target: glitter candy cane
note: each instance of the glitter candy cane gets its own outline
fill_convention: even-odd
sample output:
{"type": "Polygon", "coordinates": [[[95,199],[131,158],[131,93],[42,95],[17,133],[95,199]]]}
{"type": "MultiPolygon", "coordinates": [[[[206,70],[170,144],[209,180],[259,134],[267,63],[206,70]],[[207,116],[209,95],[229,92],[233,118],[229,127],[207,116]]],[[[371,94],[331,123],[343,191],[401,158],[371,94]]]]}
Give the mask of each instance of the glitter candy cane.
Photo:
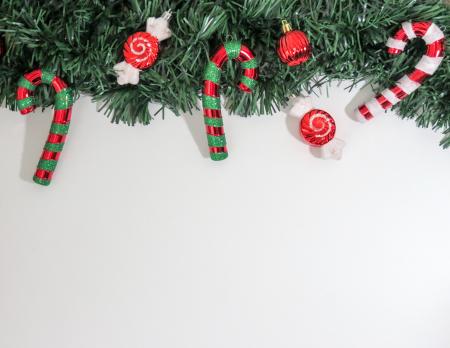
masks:
{"type": "Polygon", "coordinates": [[[227,149],[220,104],[219,87],[223,64],[229,60],[234,60],[238,61],[243,69],[243,73],[238,86],[243,92],[251,93],[256,84],[258,63],[253,53],[249,48],[237,41],[231,41],[222,45],[210,60],[205,70],[204,77],[203,95],[202,97],[204,117],[210,154],[212,160],[218,161],[223,160],[228,157],[228,153],[227,149]]]}
{"type": "Polygon", "coordinates": [[[444,57],[445,49],[444,35],[440,28],[431,22],[406,22],[402,24],[402,28],[396,32],[394,36],[387,41],[388,53],[394,55],[401,54],[410,39],[419,38],[425,41],[427,48],[426,52],[410,74],[404,76],[392,87],[386,89],[365,104],[360,106],[356,111],[356,118],[362,122],[369,120],[376,116],[380,115],[383,111],[389,109],[396,104],[418,89],[426,78],[434,74],[440,65],[444,57]]]}
{"type": "Polygon", "coordinates": [[[130,84],[139,84],[139,75],[140,71],[151,67],[157,60],[159,53],[159,43],[171,37],[172,33],[169,27],[169,21],[171,17],[171,11],[165,11],[161,17],[157,18],[153,17],[147,19],[146,32],[138,32],[128,37],[123,49],[124,61],[117,64],[113,68],[117,76],[117,81],[119,85],[130,84]]]}
{"type": "Polygon", "coordinates": [[[51,126],[49,135],[35,173],[33,180],[37,183],[46,186],[50,184],[51,180],[65,142],[70,123],[73,100],[73,95],[72,91],[63,80],[56,76],[50,71],[37,69],[25,75],[19,80],[17,92],[17,104],[21,114],[25,115],[35,110],[35,100],[33,96],[35,88],[42,84],[52,85],[56,93],[55,100],[53,121],[51,126]]]}

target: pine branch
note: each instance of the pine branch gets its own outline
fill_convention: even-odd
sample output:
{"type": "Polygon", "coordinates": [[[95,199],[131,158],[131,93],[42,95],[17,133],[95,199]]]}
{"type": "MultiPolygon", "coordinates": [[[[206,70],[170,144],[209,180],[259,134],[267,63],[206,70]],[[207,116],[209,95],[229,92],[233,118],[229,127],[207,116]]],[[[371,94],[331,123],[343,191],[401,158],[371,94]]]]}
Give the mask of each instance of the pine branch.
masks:
{"type": "MultiPolygon", "coordinates": [[[[49,67],[70,83],[77,92],[91,95],[104,106],[104,110],[113,122],[133,125],[137,123],[147,124],[153,119],[148,110],[148,102],[159,103],[177,114],[189,112],[196,108],[201,88],[203,70],[210,54],[226,39],[240,39],[254,51],[261,63],[259,83],[252,95],[244,95],[235,88],[239,73],[234,63],[229,63],[223,75],[222,94],[230,111],[243,116],[274,113],[284,106],[290,97],[304,91],[310,92],[331,80],[348,79],[355,83],[364,80],[382,89],[391,84],[413,67],[423,52],[423,43],[418,40],[409,45],[405,54],[392,58],[385,51],[385,41],[405,21],[434,21],[450,36],[450,12],[448,6],[436,0],[344,0],[155,0],[57,0],[0,0],[0,30],[6,41],[7,52],[0,62],[0,100],[14,110],[16,82],[23,73],[38,67],[49,67]],[[174,13],[171,23],[174,37],[162,43],[159,60],[152,68],[141,73],[141,83],[137,86],[118,86],[112,67],[121,60],[123,43],[130,34],[144,29],[146,18],[160,15],[170,7],[174,13]],[[287,18],[294,27],[306,31],[314,47],[313,58],[305,64],[291,69],[280,62],[276,54],[276,45],[280,34],[280,18],[287,18]]],[[[438,71],[416,92],[396,107],[401,118],[414,118],[419,126],[442,130],[447,135],[442,142],[443,147],[450,147],[450,61],[447,55],[438,71]]],[[[52,105],[52,91],[38,89],[37,98],[42,107],[52,105]]]]}

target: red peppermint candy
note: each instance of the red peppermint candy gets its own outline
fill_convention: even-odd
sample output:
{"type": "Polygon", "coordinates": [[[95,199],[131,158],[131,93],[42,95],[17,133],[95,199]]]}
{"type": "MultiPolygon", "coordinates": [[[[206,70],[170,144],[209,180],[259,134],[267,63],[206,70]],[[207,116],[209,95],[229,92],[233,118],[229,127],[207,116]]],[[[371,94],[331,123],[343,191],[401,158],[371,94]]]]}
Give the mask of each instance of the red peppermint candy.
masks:
{"type": "Polygon", "coordinates": [[[336,125],[334,120],[330,114],[322,110],[317,109],[313,109],[304,115],[300,123],[300,134],[302,135],[306,142],[313,146],[322,146],[326,144],[334,138],[336,130],[336,125]]]}
{"type": "Polygon", "coordinates": [[[124,46],[123,54],[127,63],[138,69],[146,69],[153,65],[158,58],[159,50],[159,41],[157,38],[146,32],[138,32],[128,37],[128,38],[124,46]]]}

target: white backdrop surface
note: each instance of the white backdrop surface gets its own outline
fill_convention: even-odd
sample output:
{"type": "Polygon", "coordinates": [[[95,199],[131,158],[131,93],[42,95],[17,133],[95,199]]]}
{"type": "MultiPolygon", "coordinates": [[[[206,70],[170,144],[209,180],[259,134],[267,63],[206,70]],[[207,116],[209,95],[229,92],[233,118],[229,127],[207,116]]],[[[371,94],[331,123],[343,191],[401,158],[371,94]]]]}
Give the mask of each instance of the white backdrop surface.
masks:
{"type": "Polygon", "coordinates": [[[347,142],[342,161],[326,161],[315,158],[297,136],[298,120],[280,114],[270,117],[224,117],[230,156],[225,162],[214,162],[209,159],[200,111],[193,116],[157,118],[149,127],[111,125],[86,96],[76,102],[69,137],[51,186],[45,188],[30,182],[49,129],[52,110],[26,116],[0,109],[0,144],[3,168],[0,174],[0,348],[276,348],[450,348],[450,241],[449,204],[450,192],[450,153],[437,146],[442,135],[416,127],[412,121],[403,121],[390,114],[364,125],[351,121],[344,111],[356,96],[337,84],[313,99],[317,107],[330,111],[338,125],[337,136],[347,142]]]}

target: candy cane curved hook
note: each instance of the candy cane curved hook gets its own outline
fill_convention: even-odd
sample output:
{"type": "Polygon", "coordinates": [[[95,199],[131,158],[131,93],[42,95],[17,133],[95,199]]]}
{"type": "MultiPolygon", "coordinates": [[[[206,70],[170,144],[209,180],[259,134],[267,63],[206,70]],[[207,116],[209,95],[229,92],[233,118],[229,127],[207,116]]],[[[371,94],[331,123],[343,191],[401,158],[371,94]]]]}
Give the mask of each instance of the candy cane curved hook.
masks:
{"type": "Polygon", "coordinates": [[[402,28],[395,33],[394,37],[389,38],[386,44],[388,48],[388,53],[395,55],[399,54],[403,51],[409,40],[416,38],[420,38],[426,42],[427,50],[412,72],[404,76],[392,87],[386,89],[356,110],[356,116],[358,120],[363,121],[369,120],[396,104],[418,89],[426,78],[434,74],[442,62],[445,52],[445,38],[443,33],[439,27],[431,22],[406,22],[402,24],[402,28]]]}
{"type": "Polygon", "coordinates": [[[221,46],[210,60],[205,70],[204,77],[203,94],[202,98],[204,118],[206,129],[210,155],[212,160],[218,161],[223,160],[228,157],[228,155],[221,111],[219,91],[219,85],[223,64],[228,60],[234,60],[238,61],[243,69],[243,73],[238,86],[243,92],[251,93],[256,84],[258,63],[253,53],[247,46],[243,45],[238,41],[230,41],[221,46]]]}
{"type": "Polygon", "coordinates": [[[17,92],[17,103],[21,114],[25,115],[35,110],[34,90],[41,84],[51,85],[56,92],[54,109],[55,108],[53,119],[49,135],[35,173],[33,180],[37,183],[43,185],[49,185],[65,142],[70,123],[73,100],[73,95],[72,91],[63,80],[56,76],[52,72],[45,70],[38,69],[24,75],[19,81],[17,92]]]}

